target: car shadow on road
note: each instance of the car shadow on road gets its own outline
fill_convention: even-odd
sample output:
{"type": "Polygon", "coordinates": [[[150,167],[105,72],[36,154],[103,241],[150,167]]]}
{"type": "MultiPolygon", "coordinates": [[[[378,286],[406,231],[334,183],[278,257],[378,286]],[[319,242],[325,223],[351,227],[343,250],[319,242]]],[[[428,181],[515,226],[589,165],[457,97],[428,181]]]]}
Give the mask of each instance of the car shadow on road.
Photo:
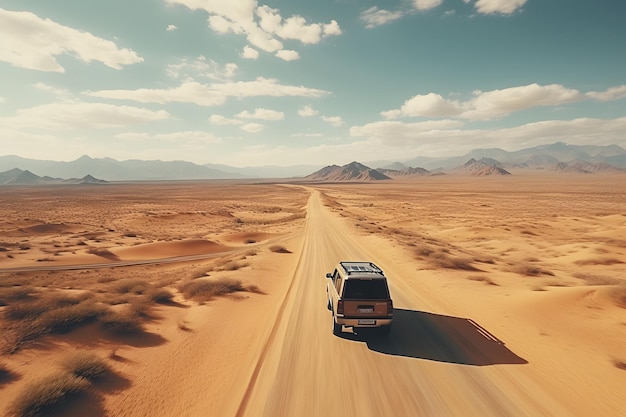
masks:
{"type": "Polygon", "coordinates": [[[374,334],[364,332],[358,333],[344,333],[340,336],[346,339],[366,342],[369,349],[381,353],[434,361],[467,365],[482,366],[501,364],[528,364],[526,360],[520,357],[507,348],[504,343],[487,330],[471,319],[450,316],[420,311],[401,309],[394,309],[394,318],[392,330],[388,337],[378,337],[374,334]]]}

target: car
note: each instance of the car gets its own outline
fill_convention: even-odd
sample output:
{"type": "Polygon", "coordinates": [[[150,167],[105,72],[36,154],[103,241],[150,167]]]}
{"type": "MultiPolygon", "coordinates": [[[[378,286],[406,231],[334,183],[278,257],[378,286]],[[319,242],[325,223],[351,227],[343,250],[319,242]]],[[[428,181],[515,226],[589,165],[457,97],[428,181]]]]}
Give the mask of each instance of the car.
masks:
{"type": "Polygon", "coordinates": [[[340,335],[343,331],[344,327],[351,328],[353,332],[357,333],[361,330],[373,330],[384,336],[390,334],[394,311],[386,276],[380,268],[372,262],[362,261],[340,261],[332,273],[327,273],[327,306],[332,314],[333,334],[340,335]]]}

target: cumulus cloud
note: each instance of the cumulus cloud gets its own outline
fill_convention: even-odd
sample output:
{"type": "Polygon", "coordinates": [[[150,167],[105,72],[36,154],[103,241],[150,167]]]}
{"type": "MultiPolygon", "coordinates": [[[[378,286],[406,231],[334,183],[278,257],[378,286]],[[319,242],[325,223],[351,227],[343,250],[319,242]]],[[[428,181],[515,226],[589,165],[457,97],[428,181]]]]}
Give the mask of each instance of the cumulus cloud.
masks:
{"type": "Polygon", "coordinates": [[[303,117],[309,117],[316,116],[319,112],[311,107],[309,104],[298,111],[298,114],[303,117]]]}
{"type": "Polygon", "coordinates": [[[106,90],[87,92],[83,94],[95,97],[124,100],[131,100],[146,103],[155,103],[164,104],[173,102],[192,103],[202,106],[214,106],[223,104],[230,97],[242,98],[263,96],[268,97],[299,96],[304,97],[318,97],[329,94],[326,91],[304,87],[280,84],[277,80],[260,77],[253,81],[230,82],[207,84],[191,81],[185,82],[178,87],[167,89],[106,90]]]}
{"type": "Polygon", "coordinates": [[[249,133],[257,133],[261,132],[264,128],[265,127],[261,124],[257,123],[248,123],[241,126],[241,130],[245,131],[249,133]]]}
{"type": "Polygon", "coordinates": [[[343,121],[341,117],[337,116],[322,116],[322,120],[323,120],[333,126],[338,127],[342,125],[343,125],[343,121]]]}
{"type": "Polygon", "coordinates": [[[236,115],[236,117],[244,119],[252,119],[274,121],[283,120],[285,116],[283,112],[260,108],[256,108],[252,114],[247,111],[243,111],[236,115]]]}
{"type": "Polygon", "coordinates": [[[88,103],[75,101],[47,104],[19,110],[15,116],[0,118],[0,125],[12,126],[16,128],[36,128],[56,130],[67,130],[89,128],[97,129],[119,127],[162,120],[171,118],[169,113],[163,110],[154,111],[143,108],[128,106],[118,106],[101,103],[88,103]]]}
{"type": "Polygon", "coordinates": [[[391,11],[378,9],[378,7],[374,6],[360,13],[360,19],[365,23],[365,27],[369,29],[386,24],[399,19],[405,14],[401,11],[391,11]]]}
{"type": "Polygon", "coordinates": [[[413,4],[414,8],[420,11],[424,11],[429,10],[435,8],[439,6],[443,3],[443,0],[413,0],[413,4]]]}
{"type": "Polygon", "coordinates": [[[65,54],[72,55],[84,62],[98,61],[111,68],[120,69],[125,65],[135,64],[144,61],[135,51],[125,48],[119,48],[114,42],[99,38],[89,33],[58,24],[49,19],[43,19],[31,12],[17,12],[0,9],[0,56],[0,60],[17,67],[33,70],[64,73],[65,69],[56,60],[57,56],[65,54]]]}
{"type": "Polygon", "coordinates": [[[243,123],[244,122],[238,119],[230,119],[222,115],[212,114],[209,118],[210,123],[216,125],[239,125],[243,123]]]}
{"type": "Polygon", "coordinates": [[[255,49],[247,45],[243,48],[243,50],[240,56],[245,59],[249,59],[254,60],[258,59],[259,55],[259,52],[255,49]]]}
{"type": "Polygon", "coordinates": [[[296,59],[294,53],[275,53],[283,50],[283,44],[278,38],[285,40],[295,40],[305,44],[319,44],[323,38],[330,36],[336,36],[342,33],[338,23],[334,19],[327,23],[308,23],[304,17],[296,15],[284,19],[278,10],[265,5],[258,6],[258,0],[232,0],[228,1],[216,0],[166,0],[167,3],[174,5],[181,5],[193,10],[203,10],[209,14],[208,24],[211,29],[218,33],[232,33],[246,36],[248,42],[257,49],[271,53],[282,59],[291,60],[296,59]]]}
{"type": "Polygon", "coordinates": [[[172,24],[171,24],[166,27],[166,31],[171,32],[171,31],[175,31],[177,28],[178,27],[172,24]]]}
{"type": "MultiPolygon", "coordinates": [[[[514,13],[523,7],[528,0],[477,0],[474,5],[475,9],[482,14],[494,14],[509,15],[514,13]]],[[[464,0],[465,3],[468,3],[472,0],[464,0]]]]}
{"type": "Polygon", "coordinates": [[[290,50],[286,50],[282,49],[284,50],[279,50],[275,55],[279,58],[284,60],[285,61],[291,61],[300,59],[300,54],[296,51],[290,50]]]}
{"type": "Polygon", "coordinates": [[[576,90],[567,88],[561,85],[555,84],[543,86],[535,83],[528,85],[484,92],[480,91],[474,91],[472,99],[463,102],[456,100],[449,100],[436,93],[431,93],[424,95],[417,95],[406,101],[399,109],[385,111],[380,114],[387,119],[395,119],[401,117],[458,117],[471,120],[488,120],[503,117],[515,112],[541,106],[553,106],[566,104],[583,100],[585,96],[576,90]]]}
{"type": "Polygon", "coordinates": [[[623,133],[626,128],[626,117],[607,120],[603,119],[581,118],[570,120],[553,120],[530,123],[510,128],[492,129],[462,129],[463,125],[460,121],[446,120],[409,123],[398,121],[385,121],[372,123],[361,126],[355,126],[350,129],[351,136],[364,138],[387,147],[411,149],[415,153],[435,143],[439,153],[443,155],[455,155],[481,146],[485,143],[504,148],[518,149],[522,145],[526,147],[561,141],[568,143],[606,145],[624,142],[623,133]]]}
{"type": "Polygon", "coordinates": [[[238,68],[237,64],[229,63],[222,65],[213,60],[208,60],[205,56],[200,56],[192,60],[185,58],[181,59],[178,63],[168,65],[166,72],[171,78],[206,78],[218,81],[223,81],[231,79],[236,75],[238,68]]]}
{"type": "Polygon", "coordinates": [[[587,96],[599,101],[612,101],[621,99],[626,97],[626,85],[619,86],[610,88],[603,92],[588,92],[587,96]]]}

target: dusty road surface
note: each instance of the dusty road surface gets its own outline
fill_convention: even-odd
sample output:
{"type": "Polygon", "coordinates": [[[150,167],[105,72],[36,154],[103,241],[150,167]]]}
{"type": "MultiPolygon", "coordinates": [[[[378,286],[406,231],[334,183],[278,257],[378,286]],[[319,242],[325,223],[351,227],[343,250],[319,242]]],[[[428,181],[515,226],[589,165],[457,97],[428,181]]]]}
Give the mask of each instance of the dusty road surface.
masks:
{"type": "Polygon", "coordinates": [[[292,284],[277,322],[253,372],[241,403],[232,414],[240,416],[569,416],[570,412],[541,389],[524,370],[526,360],[518,356],[493,335],[468,318],[450,316],[436,309],[438,302],[409,289],[401,278],[406,271],[395,269],[392,262],[360,242],[322,203],[316,192],[310,199],[303,247],[292,284]],[[331,317],[326,308],[324,277],[326,270],[341,259],[358,260],[373,260],[381,264],[390,278],[396,311],[396,320],[391,334],[387,340],[364,338],[346,331],[342,337],[332,336],[331,317]]]}

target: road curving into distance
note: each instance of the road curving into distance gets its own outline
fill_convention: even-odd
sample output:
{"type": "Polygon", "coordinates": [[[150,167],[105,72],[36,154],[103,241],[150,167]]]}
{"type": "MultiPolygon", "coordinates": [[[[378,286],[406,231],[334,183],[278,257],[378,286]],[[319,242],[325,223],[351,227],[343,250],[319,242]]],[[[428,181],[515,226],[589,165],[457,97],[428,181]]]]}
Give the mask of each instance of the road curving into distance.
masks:
{"type": "Polygon", "coordinates": [[[319,193],[314,190],[309,201],[304,241],[291,286],[283,303],[280,315],[256,364],[236,414],[237,417],[316,416],[377,416],[479,416],[483,417],[570,416],[571,412],[542,389],[525,370],[527,361],[513,352],[503,342],[469,318],[457,317],[430,308],[438,302],[420,294],[402,278],[408,272],[363,243],[344,222],[322,205],[319,193]],[[373,260],[388,274],[396,311],[393,329],[388,339],[365,338],[346,332],[340,337],[332,335],[331,314],[326,308],[325,275],[340,260],[373,260]]]}

